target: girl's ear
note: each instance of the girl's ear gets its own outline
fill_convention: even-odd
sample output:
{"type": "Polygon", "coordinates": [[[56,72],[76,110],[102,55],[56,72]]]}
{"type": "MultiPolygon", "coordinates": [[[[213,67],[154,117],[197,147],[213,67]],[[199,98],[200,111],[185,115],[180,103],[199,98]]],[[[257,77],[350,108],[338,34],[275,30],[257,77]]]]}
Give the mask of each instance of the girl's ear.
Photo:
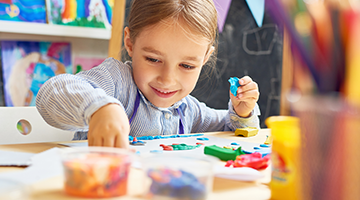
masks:
{"type": "Polygon", "coordinates": [[[132,57],[133,49],[133,45],[130,38],[130,29],[127,27],[125,27],[124,32],[124,47],[125,47],[127,51],[129,56],[132,57]]]}
{"type": "Polygon", "coordinates": [[[203,64],[204,66],[205,64],[209,59],[213,52],[214,52],[215,48],[214,46],[211,46],[208,52],[205,57],[203,64]]]}

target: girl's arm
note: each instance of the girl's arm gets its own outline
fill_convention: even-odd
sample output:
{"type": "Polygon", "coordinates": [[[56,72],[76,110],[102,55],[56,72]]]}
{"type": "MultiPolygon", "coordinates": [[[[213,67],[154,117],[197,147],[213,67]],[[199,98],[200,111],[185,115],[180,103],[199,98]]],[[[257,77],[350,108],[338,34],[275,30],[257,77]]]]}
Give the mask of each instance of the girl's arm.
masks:
{"type": "Polygon", "coordinates": [[[79,130],[89,130],[88,136],[90,145],[105,146],[118,146],[122,142],[117,141],[119,137],[120,132],[127,132],[120,137],[122,141],[125,137],[128,142],[127,136],[129,132],[129,124],[125,107],[136,97],[131,91],[136,91],[136,87],[133,83],[130,68],[126,65],[113,59],[108,59],[99,66],[91,70],[80,73],[76,75],[66,74],[60,75],[52,78],[42,86],[37,96],[36,103],[38,110],[45,120],[51,125],[61,129],[78,131],[79,130]]]}
{"type": "Polygon", "coordinates": [[[83,72],[76,75],[66,74],[62,74],[54,77],[49,80],[41,87],[36,99],[36,106],[43,118],[51,125],[62,129],[75,131],[78,130],[87,130],[89,124],[90,118],[95,111],[107,104],[114,103],[122,106],[122,103],[115,97],[116,90],[115,85],[117,85],[116,81],[116,77],[120,75],[119,66],[113,61],[108,59],[101,64],[100,66],[88,71],[83,72]]]}

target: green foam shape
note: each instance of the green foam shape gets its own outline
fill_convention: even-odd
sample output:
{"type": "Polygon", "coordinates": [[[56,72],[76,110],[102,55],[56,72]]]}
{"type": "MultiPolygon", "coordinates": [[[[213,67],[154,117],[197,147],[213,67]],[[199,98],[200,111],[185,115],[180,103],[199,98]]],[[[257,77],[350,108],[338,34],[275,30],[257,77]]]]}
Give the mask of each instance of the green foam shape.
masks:
{"type": "Polygon", "coordinates": [[[215,145],[210,145],[212,146],[205,146],[204,149],[204,153],[207,155],[215,156],[221,160],[226,161],[231,160],[235,160],[238,155],[242,155],[245,154],[241,149],[241,147],[239,147],[235,150],[223,148],[215,145]]]}
{"type": "Polygon", "coordinates": [[[183,144],[180,144],[176,145],[168,145],[173,147],[173,150],[189,150],[194,149],[201,146],[202,145],[191,145],[183,144]]]}

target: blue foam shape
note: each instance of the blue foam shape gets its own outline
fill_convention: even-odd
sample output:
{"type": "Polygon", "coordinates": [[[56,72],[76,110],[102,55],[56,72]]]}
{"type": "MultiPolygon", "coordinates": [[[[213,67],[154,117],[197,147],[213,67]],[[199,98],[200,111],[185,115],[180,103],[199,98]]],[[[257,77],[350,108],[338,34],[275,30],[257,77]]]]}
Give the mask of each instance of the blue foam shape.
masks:
{"type": "Polygon", "coordinates": [[[270,145],[262,144],[260,144],[260,147],[266,147],[266,148],[270,147],[270,145]]]}
{"type": "Polygon", "coordinates": [[[150,153],[163,153],[163,150],[150,150],[150,153]]]}
{"type": "Polygon", "coordinates": [[[252,149],[250,150],[246,149],[242,149],[243,152],[247,154],[249,154],[257,152],[261,153],[262,157],[263,157],[271,153],[271,148],[261,148],[257,149],[252,149]]]}
{"type": "Polygon", "coordinates": [[[231,145],[239,145],[239,143],[233,142],[232,141],[231,145]]]}
{"type": "Polygon", "coordinates": [[[210,140],[208,138],[204,137],[202,138],[197,138],[197,140],[200,140],[205,141],[210,140]]]}
{"type": "Polygon", "coordinates": [[[191,137],[202,136],[205,134],[191,134],[191,137]]]}
{"type": "Polygon", "coordinates": [[[188,135],[177,135],[180,137],[185,137],[183,138],[190,137],[189,135],[188,135]]]}
{"type": "Polygon", "coordinates": [[[133,141],[133,136],[129,135],[129,141],[133,141]]]}
{"type": "MultiPolygon", "coordinates": [[[[164,139],[180,137],[180,138],[182,137],[186,138],[187,137],[191,137],[202,136],[205,134],[194,134],[186,135],[182,135],[176,134],[178,135],[171,135],[163,136],[159,135],[155,136],[141,136],[136,138],[139,140],[147,140],[160,139],[164,139]]],[[[129,141],[133,141],[134,137],[130,135],[129,136],[129,141]]]]}
{"type": "Polygon", "coordinates": [[[152,136],[140,136],[142,137],[137,137],[138,140],[152,140],[155,138],[152,136]]]}
{"type": "Polygon", "coordinates": [[[262,148],[259,147],[254,147],[255,150],[260,149],[262,148]]]}
{"type": "Polygon", "coordinates": [[[160,136],[161,139],[166,139],[170,138],[170,136],[160,136]]]}
{"type": "Polygon", "coordinates": [[[230,85],[230,89],[231,93],[235,96],[237,96],[237,90],[239,86],[241,86],[239,83],[239,78],[235,77],[230,77],[228,81],[229,81],[230,85]]]}
{"type": "Polygon", "coordinates": [[[246,154],[250,154],[256,152],[254,151],[250,151],[242,149],[242,151],[246,154]]]}

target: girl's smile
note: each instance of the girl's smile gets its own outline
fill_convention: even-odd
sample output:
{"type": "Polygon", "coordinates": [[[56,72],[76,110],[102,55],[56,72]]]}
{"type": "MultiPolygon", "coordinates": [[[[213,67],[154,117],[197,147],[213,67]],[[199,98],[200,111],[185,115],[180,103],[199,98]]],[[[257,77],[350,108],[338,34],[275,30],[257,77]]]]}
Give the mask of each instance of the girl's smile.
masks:
{"type": "Polygon", "coordinates": [[[152,88],[156,95],[157,95],[162,98],[169,98],[173,96],[178,91],[163,91],[159,89],[156,89],[156,88],[149,86],[152,88]]]}

